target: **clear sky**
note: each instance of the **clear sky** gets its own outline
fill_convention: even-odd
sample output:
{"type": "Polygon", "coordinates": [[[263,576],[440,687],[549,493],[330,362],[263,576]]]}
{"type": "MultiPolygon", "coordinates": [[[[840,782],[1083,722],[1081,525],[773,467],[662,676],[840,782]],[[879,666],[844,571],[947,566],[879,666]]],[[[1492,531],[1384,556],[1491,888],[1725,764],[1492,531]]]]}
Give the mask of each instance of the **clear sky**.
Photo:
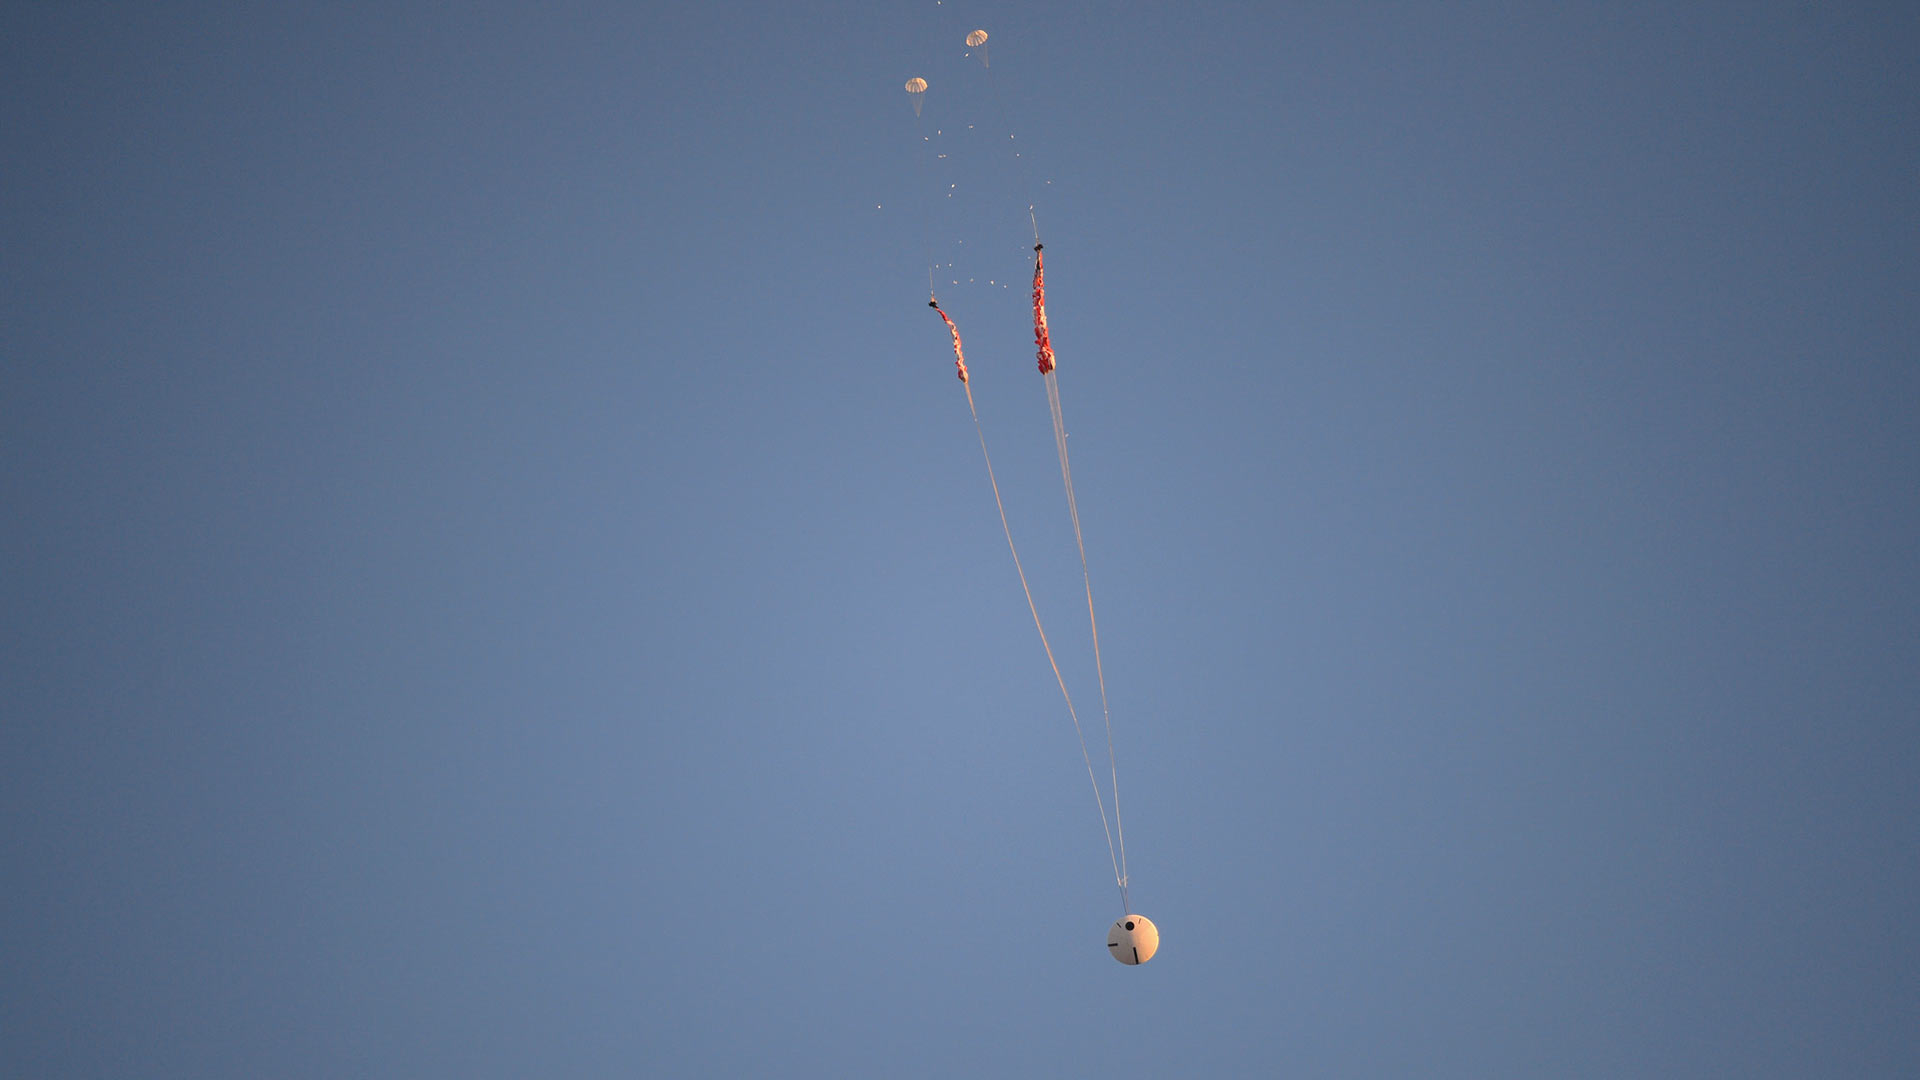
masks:
{"type": "Polygon", "coordinates": [[[1920,15],[1912,4],[1097,4],[1011,3],[103,4],[11,3],[0,26],[0,1074],[25,1077],[746,1076],[1911,1077],[1920,1066],[1920,15]],[[1104,648],[1135,904],[1161,927],[1160,955],[1129,970],[1103,948],[1119,904],[1073,733],[1018,591],[941,324],[924,305],[928,251],[943,263],[1013,527],[1076,699],[1097,700],[1071,535],[1024,310],[1029,198],[1047,242],[1052,329],[1104,648]],[[942,157],[921,163],[902,81],[918,74],[942,157]],[[988,70],[960,42],[977,25],[993,34],[988,70]]]}

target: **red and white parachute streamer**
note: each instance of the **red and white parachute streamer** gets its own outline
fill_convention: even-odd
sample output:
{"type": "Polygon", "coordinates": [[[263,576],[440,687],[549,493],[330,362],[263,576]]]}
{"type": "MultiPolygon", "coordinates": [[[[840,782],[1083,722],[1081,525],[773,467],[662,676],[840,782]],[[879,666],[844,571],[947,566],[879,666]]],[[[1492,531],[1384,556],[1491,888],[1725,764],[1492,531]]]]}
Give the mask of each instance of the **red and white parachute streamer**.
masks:
{"type": "Polygon", "coordinates": [[[1034,248],[1035,254],[1035,267],[1032,288],[1032,299],[1034,318],[1034,336],[1037,349],[1038,369],[1043,376],[1053,372],[1055,364],[1045,308],[1045,289],[1043,245],[1036,244],[1034,248]]]}
{"type": "MultiPolygon", "coordinates": [[[[963,351],[961,337],[954,322],[940,307],[936,299],[930,299],[929,304],[942,319],[950,333],[955,358],[957,378],[965,385],[970,381],[963,351]]],[[[970,389],[968,397],[971,404],[970,389]]]]}

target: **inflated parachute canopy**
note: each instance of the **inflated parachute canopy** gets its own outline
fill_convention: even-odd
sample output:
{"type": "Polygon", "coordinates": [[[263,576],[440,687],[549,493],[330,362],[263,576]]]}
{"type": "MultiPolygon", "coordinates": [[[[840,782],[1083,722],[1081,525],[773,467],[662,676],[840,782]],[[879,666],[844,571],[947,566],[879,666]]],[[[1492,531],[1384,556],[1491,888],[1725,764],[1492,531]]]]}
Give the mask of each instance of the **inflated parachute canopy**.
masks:
{"type": "Polygon", "coordinates": [[[976,29],[967,35],[965,42],[970,49],[978,50],[984,67],[988,65],[988,54],[984,47],[989,37],[988,33],[983,29],[976,29]]]}
{"type": "Polygon", "coordinates": [[[904,88],[910,98],[916,117],[921,115],[924,94],[928,87],[926,80],[920,77],[915,77],[910,79],[904,84],[904,88]]]}
{"type": "Polygon", "coordinates": [[[1108,949],[1117,961],[1131,966],[1145,963],[1151,959],[1157,950],[1159,939],[1157,928],[1152,921],[1139,914],[1128,914],[1113,924],[1108,933],[1108,949]]]}

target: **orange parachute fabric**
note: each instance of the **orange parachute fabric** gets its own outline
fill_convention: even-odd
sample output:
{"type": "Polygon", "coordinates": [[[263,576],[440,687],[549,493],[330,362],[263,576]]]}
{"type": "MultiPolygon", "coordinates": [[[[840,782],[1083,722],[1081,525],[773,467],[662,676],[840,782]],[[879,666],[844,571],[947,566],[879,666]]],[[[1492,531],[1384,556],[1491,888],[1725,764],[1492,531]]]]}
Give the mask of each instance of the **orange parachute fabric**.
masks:
{"type": "Polygon", "coordinates": [[[1032,298],[1035,342],[1037,349],[1038,371],[1043,375],[1050,373],[1055,365],[1045,308],[1045,287],[1042,245],[1035,244],[1035,266],[1032,289],[1032,298]]]}
{"type": "Polygon", "coordinates": [[[929,304],[943,320],[951,335],[956,364],[957,378],[964,384],[969,382],[968,371],[964,359],[961,337],[954,322],[940,307],[936,299],[930,299],[929,304]]]}

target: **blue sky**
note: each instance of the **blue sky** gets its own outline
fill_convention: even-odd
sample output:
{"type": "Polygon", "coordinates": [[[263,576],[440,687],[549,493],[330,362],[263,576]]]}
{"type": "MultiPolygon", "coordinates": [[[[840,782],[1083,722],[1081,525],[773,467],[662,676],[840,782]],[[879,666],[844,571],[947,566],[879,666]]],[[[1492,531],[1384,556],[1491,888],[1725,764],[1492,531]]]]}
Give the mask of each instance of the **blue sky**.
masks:
{"type": "Polygon", "coordinates": [[[0,598],[0,1057],[22,1076],[1908,1076],[1920,1067],[1920,568],[1919,17],[1904,5],[1061,5],[914,1],[887,5],[14,5],[0,22],[0,363],[0,598]],[[1014,533],[1077,702],[1096,700],[1072,540],[1023,304],[1030,200],[1047,242],[1050,318],[1101,627],[1136,907],[1161,927],[1161,954],[1128,970],[1103,948],[1118,903],[1073,733],[1020,596],[940,323],[924,306],[928,248],[955,267],[940,299],[960,325],[1014,533]],[[922,165],[901,82],[917,74],[945,157],[922,165]],[[992,32],[993,85],[959,40],[976,25],[992,32]]]}

